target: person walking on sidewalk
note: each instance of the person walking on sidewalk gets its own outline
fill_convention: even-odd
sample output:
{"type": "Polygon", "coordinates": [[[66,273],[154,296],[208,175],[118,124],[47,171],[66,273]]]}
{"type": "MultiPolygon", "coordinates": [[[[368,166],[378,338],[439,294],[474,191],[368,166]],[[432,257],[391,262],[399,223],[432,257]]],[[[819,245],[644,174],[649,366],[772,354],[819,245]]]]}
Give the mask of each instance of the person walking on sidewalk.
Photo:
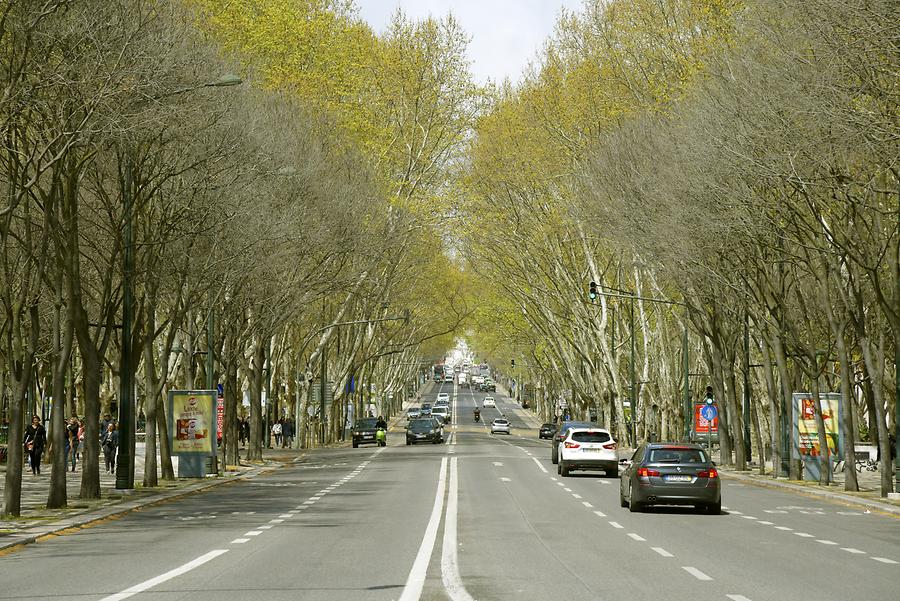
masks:
{"type": "Polygon", "coordinates": [[[46,431],[38,416],[33,416],[31,425],[26,429],[24,441],[25,450],[28,454],[31,470],[34,475],[40,475],[41,458],[46,442],[46,431]]]}
{"type": "Polygon", "coordinates": [[[72,416],[70,419],[66,429],[66,453],[69,463],[71,466],[71,471],[75,471],[77,455],[79,425],[77,416],[72,416]]]}
{"type": "Polygon", "coordinates": [[[276,447],[281,445],[282,439],[283,428],[282,419],[280,419],[274,423],[272,427],[272,433],[274,437],[276,447]]]}
{"type": "Polygon", "coordinates": [[[112,473],[115,471],[116,459],[119,435],[113,423],[109,423],[106,430],[103,434],[101,440],[101,446],[104,453],[106,468],[106,473],[112,473]]]}

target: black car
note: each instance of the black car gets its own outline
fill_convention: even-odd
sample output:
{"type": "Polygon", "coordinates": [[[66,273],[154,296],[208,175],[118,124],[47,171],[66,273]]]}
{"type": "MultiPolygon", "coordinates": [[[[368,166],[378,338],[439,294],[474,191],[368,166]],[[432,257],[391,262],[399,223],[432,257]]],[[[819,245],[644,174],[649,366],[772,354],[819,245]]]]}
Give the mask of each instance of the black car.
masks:
{"type": "Polygon", "coordinates": [[[551,449],[551,460],[554,465],[558,463],[559,453],[559,446],[565,439],[568,433],[568,430],[573,427],[584,427],[588,428],[596,426],[588,422],[578,421],[563,421],[553,433],[551,449]]]}
{"type": "Polygon", "coordinates": [[[551,423],[545,423],[540,427],[539,434],[539,439],[552,439],[555,428],[555,424],[551,423]]]}
{"type": "Polygon", "coordinates": [[[352,435],[352,444],[353,448],[357,448],[361,444],[371,443],[372,444],[377,444],[376,437],[376,428],[377,418],[365,418],[357,420],[351,431],[352,435]]]}
{"type": "Polygon", "coordinates": [[[638,447],[620,479],[620,504],[633,512],[642,510],[651,505],[691,505],[710,514],[718,515],[721,511],[721,484],[715,465],[702,447],[698,444],[684,443],[645,443],[638,447]]]}
{"type": "Polygon", "coordinates": [[[441,427],[437,420],[429,418],[417,419],[411,420],[408,424],[406,432],[406,444],[409,445],[419,442],[429,442],[436,444],[443,442],[443,432],[441,427]]]}

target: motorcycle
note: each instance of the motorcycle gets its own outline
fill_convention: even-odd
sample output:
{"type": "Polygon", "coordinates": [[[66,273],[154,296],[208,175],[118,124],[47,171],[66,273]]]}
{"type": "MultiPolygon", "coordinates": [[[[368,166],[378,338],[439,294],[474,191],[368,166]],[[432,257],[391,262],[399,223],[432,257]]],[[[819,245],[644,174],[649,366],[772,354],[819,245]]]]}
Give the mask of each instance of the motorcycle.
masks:
{"type": "Polygon", "coordinates": [[[480,414],[481,413],[477,412],[475,413],[474,414],[474,421],[476,422],[480,422],[480,414]]]}
{"type": "Polygon", "coordinates": [[[386,446],[386,432],[384,428],[379,428],[376,432],[376,441],[377,445],[382,447],[386,446]]]}

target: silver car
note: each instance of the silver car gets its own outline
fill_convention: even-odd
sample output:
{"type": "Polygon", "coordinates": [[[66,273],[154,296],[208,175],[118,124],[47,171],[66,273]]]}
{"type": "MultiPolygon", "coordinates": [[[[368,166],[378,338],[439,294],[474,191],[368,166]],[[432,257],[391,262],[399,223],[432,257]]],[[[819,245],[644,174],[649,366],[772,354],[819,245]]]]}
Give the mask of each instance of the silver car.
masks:
{"type": "Polygon", "coordinates": [[[510,434],[510,423],[507,419],[503,418],[497,418],[492,421],[491,426],[491,433],[503,433],[510,434]]]}
{"type": "Polygon", "coordinates": [[[721,484],[715,465],[700,445],[680,443],[644,443],[636,450],[620,479],[620,504],[633,512],[642,510],[651,505],[693,505],[698,509],[717,516],[721,511],[721,484]]]}

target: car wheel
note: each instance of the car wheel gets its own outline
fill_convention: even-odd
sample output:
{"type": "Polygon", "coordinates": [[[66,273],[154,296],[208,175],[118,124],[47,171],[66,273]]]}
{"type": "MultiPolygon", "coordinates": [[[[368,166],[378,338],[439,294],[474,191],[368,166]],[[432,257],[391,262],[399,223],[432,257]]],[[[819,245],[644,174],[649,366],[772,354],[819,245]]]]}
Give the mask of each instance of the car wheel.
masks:
{"type": "Polygon", "coordinates": [[[406,445],[409,446],[412,444],[411,441],[407,439],[406,441],[406,445]]]}
{"type": "Polygon", "coordinates": [[[629,506],[627,505],[629,505],[625,498],[623,493],[622,493],[620,489],[620,506],[624,508],[629,506]]]}
{"type": "Polygon", "coordinates": [[[560,470],[560,474],[564,477],[568,477],[570,473],[570,469],[567,464],[563,461],[562,460],[559,462],[560,470]]]}
{"type": "Polygon", "coordinates": [[[561,466],[559,462],[555,462],[557,463],[557,473],[560,474],[561,474],[561,466]]]}
{"type": "Polygon", "coordinates": [[[707,514],[714,515],[719,515],[721,512],[721,500],[719,502],[707,505],[705,509],[707,514]]]}
{"type": "Polygon", "coordinates": [[[358,442],[354,441],[352,444],[353,449],[354,448],[358,448],[358,442]]]}
{"type": "Polygon", "coordinates": [[[611,469],[607,469],[606,471],[606,475],[607,477],[618,478],[619,474],[618,472],[618,468],[613,468],[611,469]]]}
{"type": "Polygon", "coordinates": [[[630,512],[640,512],[644,510],[643,504],[637,502],[632,495],[628,502],[628,508],[630,512]]]}
{"type": "Polygon", "coordinates": [[[551,462],[554,464],[558,464],[558,450],[555,446],[551,451],[551,462]]]}

